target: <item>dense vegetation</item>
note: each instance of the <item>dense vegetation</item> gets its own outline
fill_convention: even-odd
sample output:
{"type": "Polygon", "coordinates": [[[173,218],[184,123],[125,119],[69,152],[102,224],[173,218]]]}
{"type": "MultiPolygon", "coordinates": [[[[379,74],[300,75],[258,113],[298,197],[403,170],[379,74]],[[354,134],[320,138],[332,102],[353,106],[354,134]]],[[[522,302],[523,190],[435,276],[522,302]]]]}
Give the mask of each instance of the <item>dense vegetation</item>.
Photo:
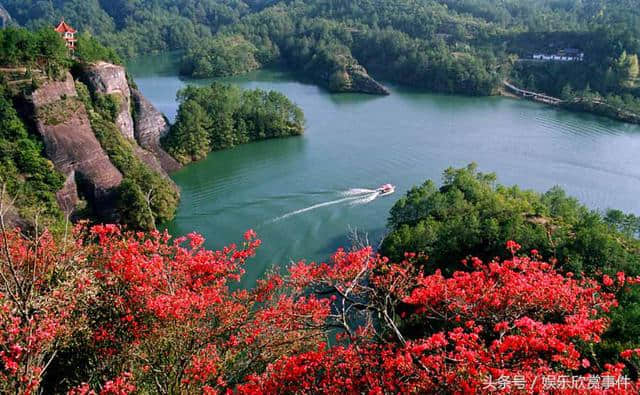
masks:
{"type": "MultiPolygon", "coordinates": [[[[53,164],[46,159],[43,146],[34,129],[29,131],[16,111],[16,103],[24,108],[24,118],[32,122],[25,98],[49,79],[64,79],[69,71],[76,78],[80,77],[86,64],[97,61],[121,62],[114,51],[103,46],[86,33],[78,35],[77,49],[73,58],[58,34],[49,27],[35,31],[19,28],[0,29],[0,61],[2,84],[0,88],[0,108],[3,182],[7,188],[7,203],[16,198],[15,204],[20,218],[30,221],[36,219],[36,214],[51,227],[55,228],[55,221],[62,221],[60,211],[57,206],[55,193],[63,186],[63,177],[53,169],[53,164]]],[[[178,193],[171,181],[151,169],[135,155],[136,145],[123,137],[114,122],[120,108],[119,96],[91,93],[83,83],[76,83],[79,100],[70,97],[44,106],[39,110],[39,116],[46,125],[53,125],[65,122],[82,104],[87,108],[94,133],[114,164],[125,177],[119,191],[118,213],[122,223],[137,229],[153,229],[156,224],[173,218],[178,202],[178,193]]],[[[81,215],[93,217],[90,205],[81,215]]]]}
{"type": "Polygon", "coordinates": [[[63,176],[54,169],[53,165],[44,155],[42,142],[35,135],[28,132],[26,127],[14,108],[12,96],[5,84],[0,84],[0,181],[3,194],[1,197],[4,211],[8,211],[10,204],[14,206],[19,216],[23,218],[38,218],[40,224],[54,229],[58,228],[63,219],[56,200],[56,192],[62,187],[64,180],[63,176]]]}
{"type": "Polygon", "coordinates": [[[102,60],[114,63],[121,63],[119,58],[113,49],[107,48],[86,33],[78,36],[77,50],[74,59],[72,59],[64,43],[53,29],[47,27],[34,31],[21,28],[9,28],[0,30],[0,65],[4,67],[17,67],[31,69],[39,69],[45,72],[48,76],[56,78],[76,63],[91,62],[102,60]]]}
{"type": "Polygon", "coordinates": [[[298,135],[304,133],[304,116],[301,109],[291,102],[283,95],[275,91],[251,90],[242,90],[236,86],[215,83],[207,87],[198,87],[190,86],[177,93],[180,104],[176,120],[164,142],[167,151],[180,162],[185,163],[203,158],[210,152],[257,140],[298,135]]]}
{"type": "MultiPolygon", "coordinates": [[[[72,235],[58,238],[36,231],[28,235],[0,228],[0,393],[126,394],[131,393],[478,393],[502,377],[520,378],[531,392],[548,391],[540,377],[568,377],[586,384],[600,377],[599,388],[636,395],[640,389],[640,218],[613,209],[603,213],[591,211],[556,187],[544,194],[498,185],[494,174],[481,174],[472,166],[446,170],[441,188],[431,181],[409,191],[390,211],[390,231],[378,256],[371,248],[336,252],[329,264],[297,262],[284,275],[271,273],[250,291],[232,286],[260,244],[253,231],[246,232],[244,244],[210,252],[203,248],[204,238],[194,233],[176,240],[158,231],[128,233],[116,225],[77,226],[72,235]]],[[[201,39],[186,50],[185,65],[192,74],[225,76],[282,60],[339,90],[350,82],[344,73],[364,66],[387,78],[440,91],[490,94],[512,65],[511,77],[533,89],[559,89],[566,100],[588,106],[598,100],[631,109],[637,104],[637,35],[627,36],[624,27],[639,20],[632,0],[622,0],[604,11],[599,1],[442,0],[438,1],[174,1],[170,0],[5,1],[18,21],[36,26],[56,17],[51,7],[60,6],[74,18],[83,18],[100,39],[123,38],[121,52],[180,47],[182,33],[201,39]],[[551,29],[555,45],[575,45],[571,37],[610,55],[575,65],[514,63],[508,54],[548,47],[549,35],[517,44],[541,29],[551,29]],[[140,45],[124,50],[128,37],[140,45]]],[[[40,140],[29,132],[16,111],[15,81],[26,80],[38,86],[32,68],[54,78],[77,62],[115,57],[87,35],[75,61],[69,57],[59,38],[47,29],[32,33],[11,29],[0,32],[1,65],[26,68],[0,87],[0,169],[2,180],[19,213],[61,219],[54,198],[63,180],[43,154],[40,140]]],[[[302,134],[305,120],[300,109],[279,93],[216,84],[203,88],[189,87],[180,92],[178,119],[164,142],[169,152],[184,163],[204,157],[208,152],[259,139],[302,134]]],[[[120,107],[118,96],[96,94],[77,82],[78,99],[64,99],[87,108],[95,135],[125,178],[120,187],[119,211],[125,225],[149,229],[172,216],[178,197],[170,182],[145,166],[114,123],[120,107]]],[[[44,122],[58,122],[62,115],[52,110],[44,122]]]]}
{"type": "Polygon", "coordinates": [[[503,0],[421,0],[363,1],[337,0],[283,0],[265,1],[249,0],[205,1],[183,0],[59,0],[48,2],[33,0],[7,0],[5,6],[17,22],[32,27],[54,24],[62,16],[85,32],[91,33],[126,57],[154,51],[184,50],[182,72],[197,77],[220,76],[241,73],[271,64],[284,64],[312,78],[333,91],[362,90],[350,77],[368,71],[375,77],[437,91],[481,95],[497,94],[504,78],[509,78],[517,85],[566,99],[566,108],[595,112],[633,122],[640,121],[637,75],[637,55],[640,51],[640,11],[636,0],[609,1],[597,0],[503,0]],[[564,48],[575,48],[585,53],[584,62],[530,62],[533,53],[553,53],[564,48]]]}
{"type": "MultiPolygon", "coordinates": [[[[461,169],[449,169],[444,172],[443,185],[439,188],[430,180],[412,189],[394,205],[390,213],[389,224],[392,232],[385,238],[381,251],[392,259],[401,260],[406,251],[418,253],[417,260],[431,271],[438,269],[448,272],[464,269],[467,263],[460,263],[472,255],[488,261],[503,254],[505,242],[512,239],[517,239],[525,251],[536,250],[535,255],[553,263],[558,270],[595,276],[603,274],[614,276],[619,272],[640,276],[640,218],[613,209],[603,214],[588,209],[556,187],[544,194],[498,185],[494,174],[479,173],[474,165],[461,169]]],[[[618,349],[624,346],[640,347],[640,292],[620,295],[621,308],[615,310],[613,324],[604,344],[604,349],[618,349]]]]}
{"type": "MultiPolygon", "coordinates": [[[[475,94],[492,94],[500,80],[497,58],[489,52],[466,45],[448,44],[441,36],[450,24],[459,24],[462,30],[467,23],[476,23],[471,19],[450,15],[445,8],[432,2],[419,3],[402,1],[390,2],[308,2],[279,2],[259,12],[250,14],[234,24],[223,28],[221,34],[240,35],[256,46],[255,58],[262,65],[282,62],[322,83],[335,91],[347,90],[345,84],[354,67],[363,66],[383,78],[439,91],[475,94]]],[[[206,62],[199,53],[187,52],[184,59],[185,64],[199,64],[206,62]]],[[[242,64],[237,63],[236,72],[241,72],[242,64]]]]}
{"type": "Polygon", "coordinates": [[[6,230],[0,238],[0,391],[4,393],[69,393],[73,394],[188,393],[288,394],[293,393],[480,393],[503,384],[512,394],[521,392],[522,385],[536,393],[547,392],[550,378],[570,377],[572,383],[622,394],[637,394],[640,384],[637,377],[640,349],[625,349],[607,358],[592,352],[609,324],[608,312],[616,306],[615,294],[639,287],[640,279],[620,274],[581,280],[553,269],[553,265],[522,253],[517,242],[507,242],[508,259],[486,263],[474,258],[472,268],[449,275],[419,273],[412,256],[397,264],[374,254],[371,249],[335,252],[330,264],[293,263],[286,275],[270,274],[252,290],[232,290],[231,284],[242,276],[244,263],[253,256],[260,243],[253,231],[246,232],[244,244],[210,252],[202,247],[204,239],[196,233],[173,241],[167,233],[125,233],[115,225],[87,228],[77,227],[72,240],[55,241],[47,232],[32,240],[6,230]],[[24,278],[31,280],[29,292],[22,291],[24,278]],[[338,341],[328,345],[330,333],[338,341]]]}
{"type": "Polygon", "coordinates": [[[126,139],[118,129],[115,122],[120,107],[117,95],[90,94],[88,88],[80,82],[76,82],[76,90],[88,111],[93,131],[112,162],[120,171],[124,177],[118,192],[118,208],[121,223],[136,229],[154,230],[157,224],[173,219],[179,200],[179,195],[177,190],[170,180],[150,168],[136,156],[134,143],[126,139]]]}
{"type": "Polygon", "coordinates": [[[116,48],[119,53],[128,57],[142,53],[184,48],[190,43],[195,43],[208,36],[221,25],[234,22],[250,8],[240,0],[219,1],[215,0],[54,0],[50,1],[30,0],[6,0],[2,3],[16,22],[31,29],[56,24],[62,17],[82,32],[87,32],[98,37],[110,46],[116,48]]]}
{"type": "Polygon", "coordinates": [[[45,72],[48,76],[55,78],[60,77],[63,71],[70,67],[72,63],[67,48],[57,33],[50,28],[44,28],[37,31],[30,31],[26,29],[14,28],[0,29],[0,65],[7,67],[17,67],[31,69],[40,69],[45,72]]]}

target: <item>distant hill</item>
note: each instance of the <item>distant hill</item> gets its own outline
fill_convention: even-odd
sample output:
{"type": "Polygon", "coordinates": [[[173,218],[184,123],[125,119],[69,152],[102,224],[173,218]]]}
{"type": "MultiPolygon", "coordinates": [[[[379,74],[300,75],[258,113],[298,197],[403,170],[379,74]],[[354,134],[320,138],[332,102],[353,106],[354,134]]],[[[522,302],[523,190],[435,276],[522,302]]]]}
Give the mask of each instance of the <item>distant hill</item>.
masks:
{"type": "Polygon", "coordinates": [[[333,92],[387,93],[379,79],[431,91],[479,96],[498,94],[505,78],[521,88],[580,103],[603,103],[607,106],[573,105],[571,109],[588,111],[626,120],[640,114],[639,77],[637,55],[640,51],[640,8],[637,0],[500,0],[223,0],[1,0],[15,22],[30,28],[54,25],[63,17],[82,32],[88,33],[126,58],[148,53],[175,50],[183,51],[181,73],[195,78],[216,77],[243,73],[260,67],[285,65],[333,92]],[[569,47],[585,54],[579,61],[555,61],[523,62],[517,60],[530,59],[536,50],[555,55],[569,47]]]}

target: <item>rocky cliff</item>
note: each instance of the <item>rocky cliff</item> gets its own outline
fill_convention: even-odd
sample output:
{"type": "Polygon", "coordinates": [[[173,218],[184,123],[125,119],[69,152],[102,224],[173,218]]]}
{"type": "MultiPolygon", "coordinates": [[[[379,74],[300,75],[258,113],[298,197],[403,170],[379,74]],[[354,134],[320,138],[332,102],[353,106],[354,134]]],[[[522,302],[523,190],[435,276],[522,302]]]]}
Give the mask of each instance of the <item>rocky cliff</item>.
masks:
{"type": "MultiPolygon", "coordinates": [[[[29,98],[34,126],[42,137],[46,155],[67,179],[57,194],[58,205],[67,215],[77,211],[81,197],[85,197],[102,220],[118,221],[118,188],[127,172],[135,170],[123,168],[122,156],[115,162],[108,155],[119,155],[129,149],[148,169],[165,177],[164,187],[177,191],[177,187],[168,177],[167,172],[177,170],[181,165],[161,148],[160,140],[167,132],[169,128],[167,121],[139,91],[129,88],[124,67],[102,62],[94,65],[84,65],[75,76],[87,84],[95,99],[101,95],[114,95],[119,106],[114,121],[114,133],[120,132],[127,140],[126,147],[117,148],[117,140],[109,140],[109,145],[103,147],[106,131],[96,134],[105,121],[100,121],[92,127],[93,117],[99,117],[94,102],[87,105],[86,93],[79,96],[73,76],[69,72],[60,80],[45,78],[29,98]],[[94,111],[91,116],[87,113],[87,109],[94,111]]],[[[134,166],[130,160],[126,166],[134,166]]]]}
{"type": "Polygon", "coordinates": [[[98,63],[87,66],[83,72],[83,79],[87,84],[94,94],[110,94],[118,97],[120,108],[115,122],[122,134],[129,139],[134,139],[134,124],[131,112],[131,91],[126,76],[126,72],[123,66],[116,65],[104,62],[98,62],[98,63]]]}
{"type": "Polygon", "coordinates": [[[354,59],[348,58],[336,71],[323,73],[320,77],[325,80],[329,89],[334,92],[350,92],[371,94],[384,95],[388,95],[389,91],[384,86],[379,83],[368,74],[367,70],[354,59]]]}
{"type": "Polygon", "coordinates": [[[12,20],[10,15],[2,5],[0,3],[0,28],[4,28],[8,26],[12,23],[12,20]]]}
{"type": "Polygon", "coordinates": [[[84,195],[91,199],[99,214],[107,218],[113,217],[115,198],[115,190],[122,180],[122,175],[111,162],[95,136],[92,129],[84,106],[77,96],[73,77],[68,72],[63,81],[46,80],[31,96],[35,124],[44,141],[46,155],[54,164],[57,170],[64,174],[66,178],[65,186],[58,193],[58,203],[63,210],[70,213],[76,208],[79,200],[78,192],[79,188],[84,195]]]}
{"type": "Polygon", "coordinates": [[[99,62],[84,68],[81,80],[85,81],[94,95],[106,94],[114,95],[118,98],[119,108],[115,123],[123,136],[130,140],[134,140],[139,144],[134,144],[134,153],[139,159],[152,169],[166,176],[168,172],[175,171],[181,167],[178,163],[160,147],[160,139],[168,130],[168,124],[165,118],[137,90],[129,87],[125,67],[104,62],[99,62]],[[135,121],[132,113],[136,114],[135,121]]]}
{"type": "Polygon", "coordinates": [[[349,91],[374,94],[388,95],[390,91],[370,76],[364,67],[360,65],[352,65],[347,68],[347,86],[349,91]]]}
{"type": "Polygon", "coordinates": [[[164,171],[168,172],[172,172],[179,169],[181,165],[161,147],[160,139],[168,133],[169,129],[169,125],[165,117],[136,89],[132,89],[132,97],[134,105],[134,109],[135,137],[140,146],[154,154],[164,171]]]}

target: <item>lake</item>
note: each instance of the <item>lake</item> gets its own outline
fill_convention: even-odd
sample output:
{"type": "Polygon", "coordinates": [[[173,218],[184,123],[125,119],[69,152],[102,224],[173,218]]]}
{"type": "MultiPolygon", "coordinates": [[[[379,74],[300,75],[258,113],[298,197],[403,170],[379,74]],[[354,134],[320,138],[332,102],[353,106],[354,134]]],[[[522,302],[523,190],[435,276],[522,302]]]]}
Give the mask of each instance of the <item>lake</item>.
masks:
{"type": "MultiPolygon", "coordinates": [[[[337,247],[350,245],[348,234],[356,230],[367,235],[374,247],[384,235],[389,208],[406,190],[429,179],[440,180],[442,171],[450,166],[460,167],[475,161],[482,172],[497,172],[500,184],[513,184],[543,192],[558,184],[582,202],[595,209],[617,208],[640,215],[640,127],[586,114],[566,112],[532,102],[500,97],[477,98],[426,93],[390,84],[391,95],[383,97],[354,94],[332,94],[285,71],[259,71],[250,74],[222,80],[247,88],[260,88],[280,91],[302,108],[307,119],[306,136],[254,143],[210,154],[207,159],[189,166],[171,175],[181,189],[182,199],[175,220],[165,225],[173,235],[180,235],[195,231],[204,235],[211,249],[241,240],[243,232],[252,227],[263,241],[257,256],[249,264],[242,286],[250,286],[267,270],[302,259],[325,260],[337,247]],[[380,197],[356,189],[373,189],[385,182],[397,185],[396,195],[380,197]]],[[[179,78],[174,55],[146,56],[127,65],[143,94],[173,121],[177,110],[176,92],[188,83],[209,84],[206,80],[191,81],[179,78]]]]}

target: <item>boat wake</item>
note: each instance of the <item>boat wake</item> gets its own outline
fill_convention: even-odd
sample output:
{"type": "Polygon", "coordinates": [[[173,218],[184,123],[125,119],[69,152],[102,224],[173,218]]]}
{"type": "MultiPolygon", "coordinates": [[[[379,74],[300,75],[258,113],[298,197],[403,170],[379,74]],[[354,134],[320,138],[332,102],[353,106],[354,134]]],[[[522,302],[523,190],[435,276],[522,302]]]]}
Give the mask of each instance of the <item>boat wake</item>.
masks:
{"type": "Polygon", "coordinates": [[[320,208],[324,207],[348,202],[352,205],[360,205],[369,203],[375,200],[380,194],[380,192],[376,190],[360,188],[355,188],[339,193],[345,197],[338,199],[324,202],[290,212],[275,218],[266,223],[274,223],[288,218],[297,215],[320,208]]]}
{"type": "Polygon", "coordinates": [[[359,188],[355,188],[347,190],[341,193],[343,196],[357,196],[373,194],[377,192],[376,190],[359,188]]]}
{"type": "Polygon", "coordinates": [[[358,199],[350,202],[349,204],[352,205],[360,205],[369,203],[375,200],[380,196],[380,192],[378,191],[374,191],[369,194],[362,197],[358,196],[358,199]]]}

